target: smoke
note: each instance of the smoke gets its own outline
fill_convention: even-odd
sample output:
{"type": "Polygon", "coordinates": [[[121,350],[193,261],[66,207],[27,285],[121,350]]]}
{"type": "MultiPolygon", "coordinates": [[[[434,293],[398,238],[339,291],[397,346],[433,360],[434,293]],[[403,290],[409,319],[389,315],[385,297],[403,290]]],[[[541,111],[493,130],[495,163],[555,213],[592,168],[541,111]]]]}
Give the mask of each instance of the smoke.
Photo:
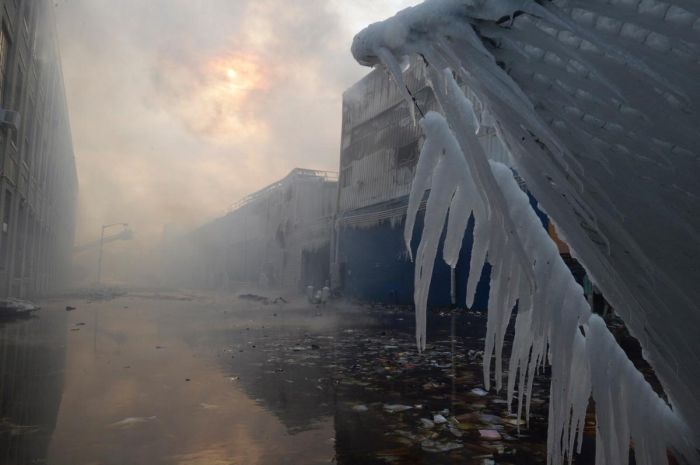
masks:
{"type": "Polygon", "coordinates": [[[79,219],[76,243],[89,242],[99,235],[101,224],[127,221],[135,232],[135,240],[110,247],[142,257],[144,251],[159,243],[165,224],[186,230],[224,213],[235,200],[276,180],[296,166],[337,171],[342,92],[367,71],[355,65],[348,49],[365,7],[375,16],[364,21],[374,20],[396,8],[396,2],[388,2],[383,12],[367,1],[348,6],[347,2],[316,0],[289,2],[268,0],[192,2],[188,0],[66,0],[56,5],[59,38],[80,183],[79,219]]]}

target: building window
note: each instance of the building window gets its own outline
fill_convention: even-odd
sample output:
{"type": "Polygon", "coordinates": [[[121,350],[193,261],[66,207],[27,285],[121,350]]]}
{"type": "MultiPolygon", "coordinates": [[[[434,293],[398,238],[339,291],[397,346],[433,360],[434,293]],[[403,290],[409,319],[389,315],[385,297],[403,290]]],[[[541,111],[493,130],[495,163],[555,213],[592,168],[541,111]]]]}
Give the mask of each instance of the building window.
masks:
{"type": "Polygon", "coordinates": [[[4,269],[8,267],[9,233],[11,217],[12,195],[10,191],[6,189],[3,207],[3,219],[0,232],[0,267],[4,269]]]}
{"type": "Polygon", "coordinates": [[[396,168],[413,167],[416,163],[418,159],[419,154],[418,145],[418,140],[416,140],[399,148],[396,153],[396,168]]]}
{"type": "MultiPolygon", "coordinates": [[[[13,97],[13,105],[15,111],[20,111],[21,105],[23,87],[24,83],[24,78],[23,67],[20,61],[20,65],[18,66],[14,82],[13,97]]],[[[12,143],[17,147],[17,133],[20,131],[14,130],[10,131],[12,143]]]]}
{"type": "Polygon", "coordinates": [[[9,37],[6,29],[4,23],[0,29],[0,105],[4,105],[5,97],[4,99],[6,84],[7,68],[10,42],[9,44],[9,37]]]}
{"type": "Polygon", "coordinates": [[[352,164],[341,169],[340,177],[340,181],[341,187],[347,187],[351,184],[352,178],[352,164]]]}
{"type": "Polygon", "coordinates": [[[35,106],[34,98],[30,97],[26,109],[23,120],[24,128],[22,128],[24,136],[23,151],[23,161],[30,167],[32,163],[31,143],[30,145],[30,137],[33,137],[34,126],[35,106]]]}

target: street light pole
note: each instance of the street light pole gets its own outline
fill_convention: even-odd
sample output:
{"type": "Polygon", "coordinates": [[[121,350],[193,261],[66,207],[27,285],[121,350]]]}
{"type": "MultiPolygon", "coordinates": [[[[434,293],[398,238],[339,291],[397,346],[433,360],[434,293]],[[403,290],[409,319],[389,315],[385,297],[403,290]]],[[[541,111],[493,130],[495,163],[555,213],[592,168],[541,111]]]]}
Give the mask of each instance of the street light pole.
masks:
{"type": "Polygon", "coordinates": [[[101,234],[100,239],[98,260],[97,281],[98,286],[101,282],[101,274],[103,254],[103,250],[104,238],[105,230],[111,227],[120,225],[125,228],[128,227],[128,223],[113,223],[106,225],[102,225],[101,230],[101,234]]]}

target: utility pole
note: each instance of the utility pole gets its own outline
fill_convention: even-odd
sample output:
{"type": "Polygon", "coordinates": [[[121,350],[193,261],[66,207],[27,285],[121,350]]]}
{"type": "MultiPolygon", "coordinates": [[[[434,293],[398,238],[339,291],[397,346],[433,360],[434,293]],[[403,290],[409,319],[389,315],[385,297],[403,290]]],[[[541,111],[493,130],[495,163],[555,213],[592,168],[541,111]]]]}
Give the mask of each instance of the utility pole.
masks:
{"type": "Polygon", "coordinates": [[[99,247],[98,263],[97,276],[97,285],[101,284],[101,275],[103,254],[104,236],[106,228],[107,229],[114,226],[121,226],[126,229],[128,227],[128,223],[113,223],[106,225],[102,225],[101,229],[101,233],[99,247]]]}

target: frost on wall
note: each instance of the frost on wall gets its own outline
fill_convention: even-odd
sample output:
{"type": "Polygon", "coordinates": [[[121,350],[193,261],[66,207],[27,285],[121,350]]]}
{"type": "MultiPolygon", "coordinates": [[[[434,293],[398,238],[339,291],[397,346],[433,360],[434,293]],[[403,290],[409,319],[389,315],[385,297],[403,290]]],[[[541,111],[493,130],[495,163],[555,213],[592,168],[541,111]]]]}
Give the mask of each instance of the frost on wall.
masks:
{"type": "MultiPolygon", "coordinates": [[[[696,387],[700,377],[698,257],[700,230],[699,133],[700,79],[700,9],[695,2],[616,1],[428,0],[356,35],[352,53],[361,64],[384,66],[412,103],[410,91],[404,84],[399,64],[405,55],[423,57],[442,114],[427,114],[421,123],[427,137],[412,195],[420,196],[426,188],[432,188],[422,243],[416,255],[416,304],[419,347],[424,344],[424,299],[436,250],[435,241],[447,217],[448,238],[460,235],[463,218],[473,212],[476,224],[472,269],[478,269],[486,258],[493,266],[484,380],[490,384],[490,358],[494,356],[496,388],[502,387],[501,352],[505,328],[515,302],[519,302],[513,353],[509,362],[508,395],[512,399],[517,385],[518,407],[527,411],[529,389],[535,369],[546,362],[552,365],[548,455],[553,464],[570,458],[590,394],[595,399],[598,435],[597,464],[626,463],[631,440],[638,463],[667,463],[666,449],[697,463],[700,426],[700,402],[696,387]],[[640,343],[668,395],[670,406],[655,394],[626,357],[598,317],[592,316],[578,288],[541,229],[537,227],[507,168],[489,162],[473,135],[479,123],[459,85],[466,85],[485,113],[511,151],[516,168],[582,263],[640,343]]],[[[444,259],[450,264],[453,250],[446,246],[444,259]]]]}

